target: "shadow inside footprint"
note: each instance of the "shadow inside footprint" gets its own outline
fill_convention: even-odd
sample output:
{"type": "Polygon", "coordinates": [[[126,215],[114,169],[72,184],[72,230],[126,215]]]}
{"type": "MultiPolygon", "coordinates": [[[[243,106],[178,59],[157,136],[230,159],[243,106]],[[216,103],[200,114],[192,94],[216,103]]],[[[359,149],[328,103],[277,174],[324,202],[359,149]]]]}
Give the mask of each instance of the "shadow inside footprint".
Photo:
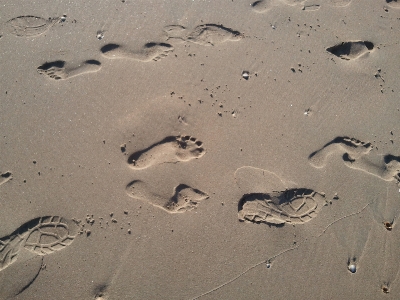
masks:
{"type": "Polygon", "coordinates": [[[58,68],[63,68],[65,64],[65,61],[57,60],[58,61],[48,62],[47,62],[37,68],[38,70],[42,70],[45,71],[55,67],[58,68]]]}
{"type": "Polygon", "coordinates": [[[144,48],[150,49],[149,48],[157,47],[155,46],[160,46],[168,48],[173,48],[172,45],[171,45],[167,43],[160,43],[150,42],[146,44],[145,43],[144,48]]]}
{"type": "Polygon", "coordinates": [[[103,53],[103,54],[116,49],[120,47],[119,45],[115,44],[108,44],[104,46],[99,50],[103,53]]]}
{"type": "Polygon", "coordinates": [[[85,64],[93,65],[97,65],[100,66],[101,64],[99,61],[95,60],[90,59],[92,60],[87,60],[86,59],[85,64]]]}
{"type": "Polygon", "coordinates": [[[346,60],[354,59],[359,57],[365,53],[374,49],[374,45],[372,42],[366,41],[354,41],[350,42],[343,42],[334,46],[327,48],[326,50],[336,56],[346,60]]]}

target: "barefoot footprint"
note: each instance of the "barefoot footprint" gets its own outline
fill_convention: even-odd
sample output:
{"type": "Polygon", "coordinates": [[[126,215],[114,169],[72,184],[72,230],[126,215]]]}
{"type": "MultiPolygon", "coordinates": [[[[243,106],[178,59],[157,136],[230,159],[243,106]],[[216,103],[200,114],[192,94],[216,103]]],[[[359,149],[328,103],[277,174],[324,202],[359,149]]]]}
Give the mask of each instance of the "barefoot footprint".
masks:
{"type": "Polygon", "coordinates": [[[330,155],[335,154],[339,154],[343,155],[343,161],[353,161],[369,153],[372,149],[372,145],[369,143],[362,142],[356,139],[347,137],[337,137],[330,142],[325,145],[320,149],[314,152],[309,156],[309,160],[311,165],[316,168],[321,168],[326,165],[327,159],[330,155]]]}
{"type": "Polygon", "coordinates": [[[331,53],[338,57],[345,60],[349,60],[356,59],[367,53],[368,53],[373,50],[374,46],[375,45],[371,42],[367,41],[351,41],[347,42],[343,42],[331,47],[327,48],[326,50],[331,53]]]}
{"type": "Polygon", "coordinates": [[[171,25],[164,27],[164,31],[165,31],[169,39],[177,39],[183,41],[190,42],[198,44],[205,46],[213,46],[219,43],[222,43],[226,41],[237,41],[241,40],[244,36],[238,31],[233,30],[224,26],[215,24],[205,24],[196,26],[193,30],[189,30],[182,26],[178,25],[171,25]]]}
{"type": "Polygon", "coordinates": [[[62,249],[71,244],[81,229],[76,221],[57,216],[47,216],[34,219],[22,225],[11,234],[0,239],[0,271],[6,268],[16,261],[21,250],[25,249],[30,251],[31,253],[42,256],[62,249]]]}
{"type": "Polygon", "coordinates": [[[45,19],[40,17],[34,16],[20,16],[9,20],[5,24],[6,30],[11,34],[21,37],[26,37],[37,36],[42,34],[46,32],[53,26],[63,20],[61,17],[45,19]]]}
{"type": "Polygon", "coordinates": [[[173,196],[169,198],[155,193],[151,191],[152,189],[145,183],[139,180],[135,180],[127,185],[126,190],[127,193],[130,197],[144,201],[145,201],[170,213],[181,213],[192,210],[197,207],[198,204],[209,197],[207,194],[199,190],[191,188],[191,187],[184,184],[181,184],[174,188],[173,196]]]}
{"type": "Polygon", "coordinates": [[[195,138],[190,136],[176,136],[178,137],[169,136],[163,140],[143,150],[136,152],[129,156],[128,161],[129,165],[134,169],[144,169],[157,164],[170,163],[174,163],[183,161],[187,161],[201,157],[205,154],[205,150],[202,146],[203,143],[195,138]]]}
{"type": "Polygon", "coordinates": [[[128,59],[140,61],[145,62],[153,61],[157,61],[167,56],[170,52],[174,50],[171,44],[163,43],[156,43],[152,42],[144,45],[141,50],[132,50],[122,46],[115,44],[108,44],[102,47],[101,51],[104,57],[111,59],[128,59]]]}
{"type": "Polygon", "coordinates": [[[77,66],[73,67],[65,68],[65,61],[59,61],[55,61],[46,63],[38,67],[37,70],[39,74],[45,75],[52,79],[57,80],[71,78],[82,74],[95,72],[99,71],[101,67],[101,63],[96,60],[89,60],[85,61],[77,66]]]}

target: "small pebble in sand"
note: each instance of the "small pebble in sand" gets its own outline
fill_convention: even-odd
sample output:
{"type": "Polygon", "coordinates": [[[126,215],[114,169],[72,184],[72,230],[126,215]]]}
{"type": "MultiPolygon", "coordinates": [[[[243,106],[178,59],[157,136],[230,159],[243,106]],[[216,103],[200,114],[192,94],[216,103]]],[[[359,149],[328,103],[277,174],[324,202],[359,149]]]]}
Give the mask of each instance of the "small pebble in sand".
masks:
{"type": "Polygon", "coordinates": [[[348,266],[348,270],[352,273],[355,273],[356,271],[356,265],[352,264],[348,266]]]}
{"type": "Polygon", "coordinates": [[[242,73],[242,77],[246,80],[248,80],[250,75],[249,76],[249,72],[247,71],[243,71],[242,73]]]}

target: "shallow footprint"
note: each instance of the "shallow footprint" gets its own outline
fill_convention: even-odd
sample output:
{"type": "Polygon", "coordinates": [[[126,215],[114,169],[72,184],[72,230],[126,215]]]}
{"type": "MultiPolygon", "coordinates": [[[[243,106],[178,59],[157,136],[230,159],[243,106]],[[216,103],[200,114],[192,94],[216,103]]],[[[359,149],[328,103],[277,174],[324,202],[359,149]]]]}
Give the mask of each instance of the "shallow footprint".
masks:
{"type": "Polygon", "coordinates": [[[255,1],[255,2],[251,4],[251,6],[255,12],[259,13],[263,13],[268,11],[272,9],[273,7],[279,5],[278,0],[258,0],[260,1],[255,1]]]}
{"type": "Polygon", "coordinates": [[[398,9],[400,8],[400,1],[398,0],[386,0],[387,5],[390,7],[398,9]]]}
{"type": "Polygon", "coordinates": [[[334,46],[325,49],[329,52],[342,59],[346,60],[350,60],[358,58],[363,55],[370,52],[374,48],[374,44],[372,42],[366,41],[352,41],[348,42],[343,42],[334,46]]]}
{"type": "Polygon", "coordinates": [[[300,4],[304,4],[302,3],[306,2],[306,0],[282,0],[280,1],[287,5],[291,6],[295,6],[300,4]]]}
{"type": "Polygon", "coordinates": [[[349,5],[352,1],[353,0],[328,0],[327,3],[332,6],[337,7],[344,7],[349,5]]]}
{"type": "Polygon", "coordinates": [[[32,16],[21,16],[8,20],[5,24],[6,30],[11,34],[22,37],[38,36],[46,32],[53,26],[57,23],[61,21],[61,17],[45,19],[40,17],[32,16]]]}
{"type": "Polygon", "coordinates": [[[0,271],[6,268],[17,260],[18,257],[21,250],[25,249],[37,255],[45,255],[62,249],[71,244],[79,232],[80,231],[80,227],[76,221],[56,216],[47,216],[34,219],[22,225],[11,234],[0,239],[0,271]]]}
{"type": "Polygon", "coordinates": [[[186,29],[185,27],[178,25],[171,25],[164,27],[164,31],[168,34],[168,39],[176,39],[188,42],[199,44],[205,46],[211,46],[228,41],[237,41],[241,40],[244,36],[238,31],[233,30],[224,26],[215,24],[204,24],[196,26],[193,30],[186,29]]]}
{"type": "Polygon", "coordinates": [[[264,223],[276,225],[293,224],[303,224],[310,221],[317,216],[322,207],[326,205],[325,195],[306,188],[301,188],[297,189],[290,189],[283,191],[267,193],[259,193],[245,194],[239,202],[238,209],[238,217],[240,221],[244,221],[256,223],[264,223]]]}
{"type": "Polygon", "coordinates": [[[102,47],[101,50],[102,54],[107,58],[112,59],[128,59],[140,61],[144,62],[155,61],[159,60],[167,56],[170,52],[174,50],[171,44],[163,43],[148,43],[143,46],[141,50],[132,50],[122,46],[115,44],[108,44],[102,47]]]}
{"type": "Polygon", "coordinates": [[[207,194],[199,190],[191,188],[191,187],[184,184],[181,184],[174,188],[173,196],[170,198],[159,195],[151,191],[152,190],[147,184],[140,180],[136,180],[128,184],[126,188],[126,191],[129,196],[133,198],[148,202],[154,206],[158,207],[170,213],[181,213],[192,210],[197,207],[198,203],[210,197],[207,194]]]}
{"type": "Polygon", "coordinates": [[[334,154],[338,154],[343,155],[343,161],[351,161],[359,158],[364,155],[368,154],[372,150],[372,146],[370,143],[366,143],[353,138],[345,137],[337,137],[330,142],[325,145],[320,149],[312,153],[309,157],[309,161],[312,166],[316,168],[321,168],[326,165],[327,159],[330,155],[334,154]]]}
{"type": "Polygon", "coordinates": [[[144,169],[156,164],[173,163],[195,159],[202,157],[205,153],[205,150],[202,146],[203,143],[195,138],[190,136],[170,136],[157,143],[143,150],[136,152],[129,156],[128,163],[133,169],[144,169]]]}
{"type": "Polygon", "coordinates": [[[60,61],[47,62],[37,68],[38,73],[46,76],[52,79],[57,80],[62,80],[70,78],[87,73],[91,73],[99,71],[101,68],[101,63],[96,60],[89,60],[85,61],[79,65],[74,67],[65,67],[65,61],[58,60],[60,61]]]}

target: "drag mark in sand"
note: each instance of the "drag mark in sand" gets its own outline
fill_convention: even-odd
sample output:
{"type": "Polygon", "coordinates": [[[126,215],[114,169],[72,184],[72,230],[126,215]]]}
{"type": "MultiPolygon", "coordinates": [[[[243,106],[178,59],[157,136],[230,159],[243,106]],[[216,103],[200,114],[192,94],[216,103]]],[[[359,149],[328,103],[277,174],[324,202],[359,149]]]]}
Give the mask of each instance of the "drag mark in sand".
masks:
{"type": "Polygon", "coordinates": [[[59,61],[47,62],[37,68],[37,72],[50,78],[56,80],[63,80],[87,73],[91,73],[99,71],[101,68],[101,63],[96,60],[87,60],[77,66],[65,67],[65,61],[57,60],[59,61]]]}
{"type": "Polygon", "coordinates": [[[167,36],[167,40],[173,39],[197,44],[205,46],[214,46],[220,43],[228,41],[238,41],[244,38],[243,34],[238,31],[216,24],[204,24],[196,26],[194,29],[188,29],[180,25],[169,25],[164,27],[164,31],[166,32],[167,36]]]}
{"type": "Polygon", "coordinates": [[[157,43],[154,42],[145,44],[141,49],[136,50],[130,49],[127,47],[116,44],[108,44],[104,46],[100,50],[103,56],[109,59],[126,59],[139,61],[146,62],[153,61],[157,61],[167,56],[170,52],[174,50],[172,45],[165,43],[157,43]]]}
{"type": "MultiPolygon", "coordinates": [[[[232,283],[252,270],[256,268],[261,265],[269,264],[278,257],[283,255],[288,252],[295,250],[302,246],[308,240],[306,239],[297,243],[296,246],[286,249],[272,256],[249,267],[244,271],[231,279],[214,288],[191,299],[191,300],[195,300],[210,294],[232,283]]],[[[316,239],[320,237],[331,227],[335,224],[344,219],[355,216],[363,212],[371,203],[367,203],[364,207],[357,211],[348,215],[346,215],[336,220],[325,227],[325,229],[317,236],[313,238],[316,239]]]]}
{"type": "Polygon", "coordinates": [[[202,157],[205,153],[205,149],[202,147],[203,143],[195,138],[190,136],[169,136],[145,149],[131,154],[128,159],[128,164],[134,169],[144,169],[154,165],[166,163],[170,163],[185,162],[202,157]]]}
{"type": "Polygon", "coordinates": [[[127,194],[132,198],[148,202],[149,203],[170,213],[181,213],[195,209],[201,201],[208,199],[209,197],[207,194],[197,189],[194,189],[184,184],[181,184],[175,187],[173,193],[172,197],[169,198],[158,194],[152,191],[153,189],[144,182],[139,180],[135,180],[127,185],[126,190],[127,194]]]}

